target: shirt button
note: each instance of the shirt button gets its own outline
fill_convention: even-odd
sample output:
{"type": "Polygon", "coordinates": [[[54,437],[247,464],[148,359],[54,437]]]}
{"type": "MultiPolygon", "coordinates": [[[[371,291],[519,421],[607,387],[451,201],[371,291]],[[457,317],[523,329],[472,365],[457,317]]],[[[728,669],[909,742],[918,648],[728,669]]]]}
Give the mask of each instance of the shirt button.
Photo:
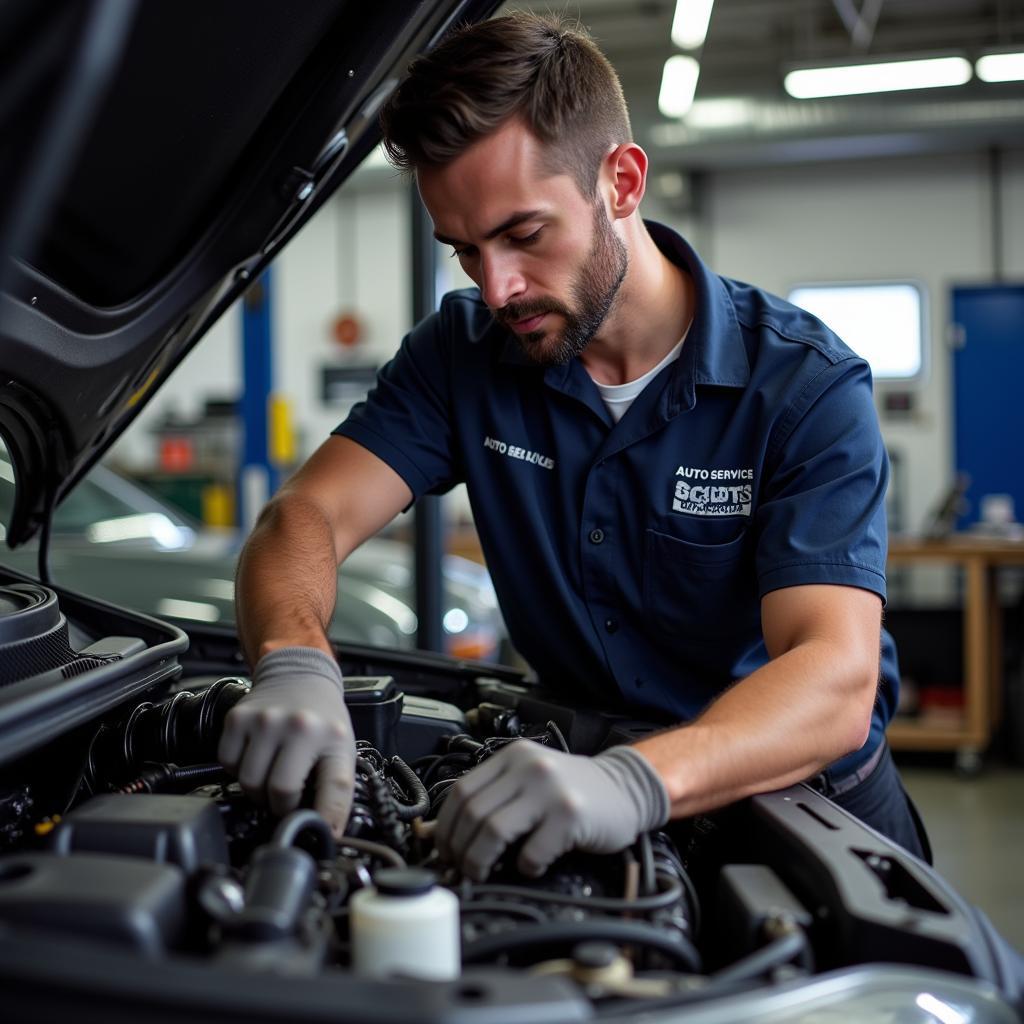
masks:
{"type": "Polygon", "coordinates": [[[613,618],[606,619],[604,624],[606,631],[610,634],[615,633],[619,628],[617,620],[613,618]]]}
{"type": "Polygon", "coordinates": [[[604,532],[599,528],[595,528],[589,533],[589,538],[592,543],[596,545],[602,543],[604,539],[604,532]]]}

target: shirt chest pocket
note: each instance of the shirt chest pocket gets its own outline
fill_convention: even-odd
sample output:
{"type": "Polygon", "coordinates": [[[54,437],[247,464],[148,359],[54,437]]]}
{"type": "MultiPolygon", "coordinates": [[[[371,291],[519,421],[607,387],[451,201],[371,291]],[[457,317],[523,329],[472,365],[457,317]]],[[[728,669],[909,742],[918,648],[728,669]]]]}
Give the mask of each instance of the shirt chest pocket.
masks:
{"type": "Polygon", "coordinates": [[[756,584],[752,560],[747,557],[750,550],[750,538],[745,533],[726,543],[707,545],[682,540],[649,528],[646,532],[643,577],[643,597],[645,613],[655,627],[672,633],[703,637],[721,637],[735,634],[740,622],[746,623],[758,609],[756,584]]]}

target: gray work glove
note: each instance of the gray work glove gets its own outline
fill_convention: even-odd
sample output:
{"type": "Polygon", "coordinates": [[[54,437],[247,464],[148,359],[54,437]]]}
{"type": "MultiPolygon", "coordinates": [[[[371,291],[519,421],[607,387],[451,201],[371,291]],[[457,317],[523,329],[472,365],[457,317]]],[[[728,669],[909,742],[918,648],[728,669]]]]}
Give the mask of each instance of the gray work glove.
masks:
{"type": "Polygon", "coordinates": [[[660,827],[669,819],[670,801],[662,779],[643,755],[629,746],[616,746],[591,758],[564,753],[527,740],[516,741],[463,777],[448,794],[437,820],[435,842],[442,857],[459,865],[465,875],[479,882],[485,879],[505,848],[521,836],[528,836],[516,862],[521,873],[538,876],[560,855],[573,848],[596,853],[618,852],[631,844],[641,832],[660,827]]]}
{"type": "Polygon", "coordinates": [[[284,815],[298,806],[307,777],[315,769],[315,808],[339,836],[343,833],[352,804],[355,763],[355,742],[349,714],[345,704],[342,674],[334,658],[315,648],[298,646],[278,649],[263,656],[254,668],[252,689],[227,715],[218,750],[218,760],[236,775],[245,793],[256,800],[265,799],[274,815],[284,815]]]}

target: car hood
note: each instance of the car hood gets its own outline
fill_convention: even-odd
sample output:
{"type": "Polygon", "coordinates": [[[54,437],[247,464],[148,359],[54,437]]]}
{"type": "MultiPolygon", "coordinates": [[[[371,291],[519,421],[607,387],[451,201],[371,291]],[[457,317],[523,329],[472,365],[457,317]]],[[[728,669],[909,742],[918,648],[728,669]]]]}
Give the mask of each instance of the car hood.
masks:
{"type": "Polygon", "coordinates": [[[0,430],[12,458],[18,487],[6,539],[13,548],[35,534],[53,508],[138,414],[189,350],[378,142],[377,112],[413,55],[429,47],[455,21],[480,20],[497,6],[496,0],[396,0],[368,5],[357,0],[177,0],[172,5],[103,0],[62,4],[58,14],[29,0],[4,5],[0,119],[0,430]]]}

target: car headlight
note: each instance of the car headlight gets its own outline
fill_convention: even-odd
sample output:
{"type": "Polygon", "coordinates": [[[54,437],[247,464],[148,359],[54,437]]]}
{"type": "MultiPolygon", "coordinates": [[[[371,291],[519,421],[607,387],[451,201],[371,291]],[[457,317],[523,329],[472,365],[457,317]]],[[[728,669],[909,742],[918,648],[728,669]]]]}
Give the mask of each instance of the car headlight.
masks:
{"type": "MultiPolygon", "coordinates": [[[[881,965],[867,965],[822,975],[810,979],[751,992],[727,1001],[731,1020],[738,1020],[748,1016],[763,1024],[875,1024],[882,1021],[897,1024],[1014,1024],[1019,1018],[993,986],[969,978],[923,968],[881,965]]],[[[715,1014],[723,1007],[710,1000],[698,1008],[691,1005],[686,1012],[686,1024],[708,1024],[721,1018],[715,1014]]],[[[684,1019],[677,1010],[650,1020],[666,1023],[684,1019]]]]}

